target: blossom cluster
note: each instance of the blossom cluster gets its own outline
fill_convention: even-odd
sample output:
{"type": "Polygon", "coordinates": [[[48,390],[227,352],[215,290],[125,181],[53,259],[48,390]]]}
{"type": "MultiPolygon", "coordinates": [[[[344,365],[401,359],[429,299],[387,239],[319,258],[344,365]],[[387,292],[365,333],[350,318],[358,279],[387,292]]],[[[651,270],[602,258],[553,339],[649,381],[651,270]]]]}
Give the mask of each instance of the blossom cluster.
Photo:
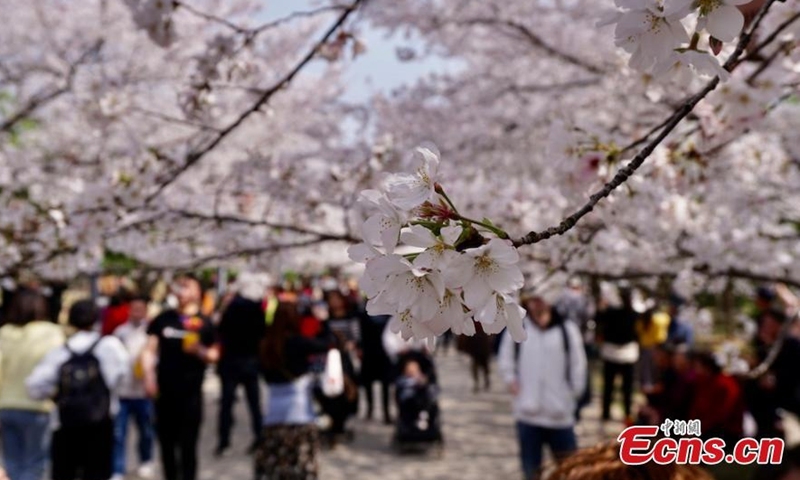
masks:
{"type": "Polygon", "coordinates": [[[451,329],[456,334],[475,335],[475,322],[479,322],[486,333],[498,333],[506,327],[517,342],[527,338],[521,323],[525,313],[512,296],[523,286],[524,280],[519,265],[519,254],[504,232],[487,220],[475,221],[460,215],[437,180],[439,156],[433,149],[421,147],[415,150],[422,164],[414,174],[395,174],[386,179],[383,191],[369,190],[362,192],[361,201],[375,211],[364,223],[362,230],[364,242],[350,248],[348,252],[352,260],[366,265],[360,286],[368,298],[367,311],[372,315],[391,315],[390,329],[406,338],[422,339],[438,336],[451,329]]]}
{"type": "Polygon", "coordinates": [[[736,7],[751,3],[751,0],[614,0],[620,9],[609,23],[616,23],[615,38],[616,44],[631,54],[629,65],[633,68],[657,77],[674,76],[685,79],[695,75],[728,78],[728,72],[723,69],[715,55],[721,50],[722,44],[732,42],[741,33],[745,23],[745,15],[736,7]],[[705,48],[701,48],[700,38],[705,38],[705,48]]]}

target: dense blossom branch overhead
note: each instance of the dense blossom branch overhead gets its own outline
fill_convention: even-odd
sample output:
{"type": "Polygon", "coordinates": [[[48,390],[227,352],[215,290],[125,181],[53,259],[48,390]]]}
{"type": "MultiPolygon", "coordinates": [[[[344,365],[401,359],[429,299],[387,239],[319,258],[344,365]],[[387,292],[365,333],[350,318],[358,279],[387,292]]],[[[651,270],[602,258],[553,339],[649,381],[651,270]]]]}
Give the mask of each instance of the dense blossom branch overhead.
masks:
{"type": "MultiPolygon", "coordinates": [[[[515,282],[494,285],[494,305],[485,299],[480,277],[470,286],[457,284],[440,264],[441,283],[427,262],[458,258],[465,272],[471,263],[514,260],[511,232],[533,231],[535,238],[561,226],[592,195],[617,182],[572,228],[520,248],[517,269],[546,288],[566,272],[633,273],[652,263],[668,265],[679,290],[718,289],[713,277],[736,271],[792,281],[800,280],[796,225],[785,219],[800,218],[796,88],[798,84],[798,2],[768,2],[769,14],[755,17],[767,1],[707,3],[685,0],[534,2],[499,0],[456,2],[325,1],[276,19],[261,0],[222,2],[214,0],[78,2],[11,0],[6,26],[0,35],[0,123],[16,118],[0,139],[0,273],[32,268],[60,278],[98,269],[105,250],[120,252],[152,266],[256,265],[260,268],[312,265],[315,255],[335,263],[346,263],[345,246],[361,224],[368,244],[387,255],[410,255],[397,275],[426,279],[433,287],[425,301],[445,301],[457,330],[459,319],[514,321],[515,282]],[[379,38],[376,52],[396,49],[398,69],[420,72],[400,85],[374,81],[363,96],[359,76],[375,59],[363,38],[379,38]],[[410,153],[431,140],[442,151],[437,180],[441,191],[412,189],[409,174],[386,186],[389,172],[416,172],[420,165],[410,153]],[[39,99],[65,86],[69,66],[99,40],[105,41],[72,71],[68,89],[40,103],[39,99]],[[392,194],[385,200],[356,201],[358,191],[383,187],[392,194]],[[422,211],[407,208],[413,193],[432,196],[422,211]],[[628,169],[631,158],[655,141],[648,158],[628,169]],[[686,92],[703,92],[716,75],[721,81],[701,99],[686,92]],[[725,70],[721,61],[736,57],[737,67],[725,70]],[[695,108],[678,123],[688,101],[695,108]],[[581,241],[587,231],[595,232],[588,246],[581,241]]],[[[392,308],[402,308],[406,299],[392,297],[392,308]]],[[[421,336],[433,328],[423,323],[415,328],[421,336]]],[[[429,310],[408,313],[423,318],[429,310]]]]}

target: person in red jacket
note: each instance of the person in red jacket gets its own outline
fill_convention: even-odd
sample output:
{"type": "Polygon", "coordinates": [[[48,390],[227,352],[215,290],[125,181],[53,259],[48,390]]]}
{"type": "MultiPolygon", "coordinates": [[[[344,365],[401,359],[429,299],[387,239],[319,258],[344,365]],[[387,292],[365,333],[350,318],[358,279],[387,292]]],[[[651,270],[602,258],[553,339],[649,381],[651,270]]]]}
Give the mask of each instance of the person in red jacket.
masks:
{"type": "Polygon", "coordinates": [[[130,314],[130,302],[132,297],[130,293],[124,289],[120,289],[117,293],[112,296],[109,304],[103,312],[101,322],[101,335],[111,335],[118,327],[127,322],[130,314]]]}
{"type": "Polygon", "coordinates": [[[696,354],[693,361],[696,378],[694,396],[689,411],[689,419],[701,420],[702,438],[718,437],[724,439],[728,447],[732,447],[743,435],[744,400],[742,391],[736,379],[722,372],[721,368],[711,353],[704,352],[696,354]]]}

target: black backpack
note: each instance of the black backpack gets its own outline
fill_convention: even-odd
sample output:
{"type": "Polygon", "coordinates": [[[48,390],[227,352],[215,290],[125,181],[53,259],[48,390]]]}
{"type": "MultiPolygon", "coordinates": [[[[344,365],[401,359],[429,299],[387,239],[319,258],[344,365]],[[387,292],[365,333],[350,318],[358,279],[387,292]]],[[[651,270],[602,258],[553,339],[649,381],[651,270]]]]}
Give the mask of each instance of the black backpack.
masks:
{"type": "Polygon", "coordinates": [[[110,418],[111,393],[103,378],[100,363],[93,351],[102,338],[95,341],[84,353],[76,353],[65,345],[71,357],[60,367],[58,374],[58,388],[55,400],[58,408],[61,427],[83,427],[101,422],[110,418]]]}

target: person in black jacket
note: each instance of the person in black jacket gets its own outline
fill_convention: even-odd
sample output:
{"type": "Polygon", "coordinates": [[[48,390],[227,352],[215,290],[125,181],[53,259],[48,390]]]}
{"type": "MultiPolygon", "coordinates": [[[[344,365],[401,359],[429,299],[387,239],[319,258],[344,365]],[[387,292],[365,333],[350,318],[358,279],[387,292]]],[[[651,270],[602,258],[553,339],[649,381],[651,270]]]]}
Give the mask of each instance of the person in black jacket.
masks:
{"type": "MultiPolygon", "coordinates": [[[[747,383],[748,406],[758,426],[757,438],[784,436],[778,410],[783,409],[800,416],[800,378],[797,374],[797,368],[800,363],[800,341],[788,334],[783,340],[777,355],[765,374],[747,383]]],[[[781,310],[771,309],[761,313],[758,319],[758,334],[755,340],[756,359],[759,364],[767,359],[770,351],[779,340],[785,322],[790,321],[781,310]]]]}
{"type": "Polygon", "coordinates": [[[231,300],[224,312],[217,328],[218,338],[221,350],[218,371],[221,382],[221,397],[218,426],[218,442],[215,455],[222,455],[230,446],[230,436],[233,423],[233,407],[237,389],[241,384],[244,388],[251,419],[251,426],[254,438],[249,450],[251,453],[259,443],[262,419],[260,408],[259,371],[258,348],[266,329],[265,314],[260,304],[237,293],[231,300]]]}
{"type": "Polygon", "coordinates": [[[392,424],[389,408],[389,392],[392,379],[392,365],[382,343],[382,336],[390,318],[388,315],[382,316],[369,316],[365,314],[361,317],[362,355],[362,366],[360,374],[361,384],[365,391],[367,404],[366,419],[371,420],[373,415],[374,400],[373,391],[374,382],[380,382],[383,418],[385,424],[392,424]]]}
{"type": "Polygon", "coordinates": [[[602,420],[609,420],[611,403],[616,377],[622,377],[622,385],[623,403],[626,423],[632,423],[632,403],[634,368],[639,356],[639,347],[637,342],[635,326],[639,315],[632,307],[632,290],[628,288],[620,288],[619,292],[622,303],[620,307],[608,308],[599,312],[596,319],[599,337],[602,342],[600,353],[603,363],[603,377],[602,420]]]}

